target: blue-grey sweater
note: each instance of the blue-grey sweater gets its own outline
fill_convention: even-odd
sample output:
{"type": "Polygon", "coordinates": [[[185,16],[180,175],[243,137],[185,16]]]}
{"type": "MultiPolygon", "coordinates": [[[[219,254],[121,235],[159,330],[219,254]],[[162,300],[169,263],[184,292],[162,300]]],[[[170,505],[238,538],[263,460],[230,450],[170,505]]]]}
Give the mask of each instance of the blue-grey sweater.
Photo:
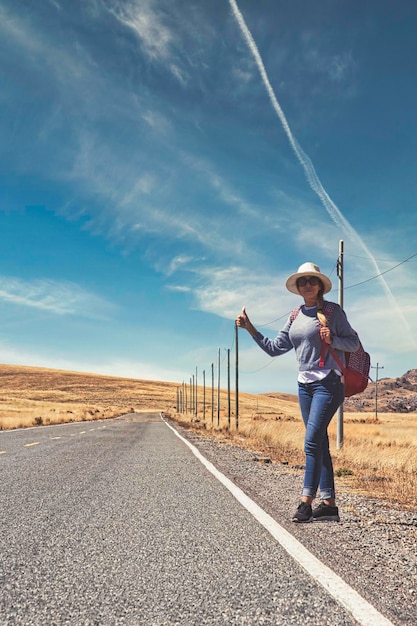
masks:
{"type": "MultiPolygon", "coordinates": [[[[283,328],[273,340],[269,339],[258,332],[253,338],[262,349],[271,356],[278,356],[287,352],[294,348],[298,364],[299,371],[311,371],[325,369],[340,369],[329,350],[325,351],[324,367],[319,366],[322,343],[319,332],[319,322],[317,316],[317,307],[306,309],[303,305],[293,322],[290,315],[283,328]]],[[[344,311],[337,303],[331,303],[334,308],[331,316],[327,315],[328,323],[332,336],[331,346],[335,351],[341,361],[345,364],[344,352],[353,352],[359,348],[359,341],[357,333],[351,328],[344,311]]]]}

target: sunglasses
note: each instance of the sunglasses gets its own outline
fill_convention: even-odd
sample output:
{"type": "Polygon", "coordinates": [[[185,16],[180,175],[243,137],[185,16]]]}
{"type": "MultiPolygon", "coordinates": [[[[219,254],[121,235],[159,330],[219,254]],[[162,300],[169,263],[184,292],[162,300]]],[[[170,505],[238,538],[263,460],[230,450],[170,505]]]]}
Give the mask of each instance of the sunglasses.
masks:
{"type": "Polygon", "coordinates": [[[314,276],[310,277],[302,277],[297,280],[297,283],[298,287],[305,287],[308,283],[312,286],[316,286],[320,283],[320,279],[317,277],[314,276]]]}

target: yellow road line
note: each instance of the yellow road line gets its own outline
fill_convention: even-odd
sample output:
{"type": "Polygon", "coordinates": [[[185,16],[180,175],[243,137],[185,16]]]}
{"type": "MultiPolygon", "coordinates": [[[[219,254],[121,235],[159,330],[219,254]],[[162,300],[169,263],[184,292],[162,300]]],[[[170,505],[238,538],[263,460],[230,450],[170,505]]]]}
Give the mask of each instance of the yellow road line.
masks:
{"type": "Polygon", "coordinates": [[[52,437],[49,439],[53,440],[57,440],[61,439],[61,436],[54,436],[56,437],[52,437]]]}
{"type": "Polygon", "coordinates": [[[33,446],[38,445],[41,443],[39,442],[31,442],[33,443],[24,444],[24,447],[29,447],[33,446]]]}
{"type": "Polygon", "coordinates": [[[5,451],[1,451],[0,449],[0,455],[8,453],[5,451]]]}

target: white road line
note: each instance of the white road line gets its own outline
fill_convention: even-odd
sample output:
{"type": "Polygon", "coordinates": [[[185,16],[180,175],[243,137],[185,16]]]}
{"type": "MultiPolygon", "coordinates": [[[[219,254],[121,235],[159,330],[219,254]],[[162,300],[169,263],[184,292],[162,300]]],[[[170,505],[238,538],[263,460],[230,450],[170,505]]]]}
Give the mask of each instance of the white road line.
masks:
{"type": "Polygon", "coordinates": [[[183,437],[169,424],[162,418],[166,425],[185,443],[200,461],[232,494],[281,545],[313,578],[316,582],[320,583],[330,595],[338,601],[358,622],[362,626],[395,626],[341,578],[312,554],[287,531],[249,497],[200,453],[198,449],[183,437]]]}

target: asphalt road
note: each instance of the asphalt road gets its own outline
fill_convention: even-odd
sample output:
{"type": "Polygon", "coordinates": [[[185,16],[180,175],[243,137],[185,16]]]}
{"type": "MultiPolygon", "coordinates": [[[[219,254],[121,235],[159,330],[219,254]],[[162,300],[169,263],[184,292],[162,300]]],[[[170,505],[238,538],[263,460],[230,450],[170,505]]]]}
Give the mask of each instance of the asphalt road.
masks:
{"type": "Polygon", "coordinates": [[[135,416],[112,420],[56,426],[0,433],[0,535],[1,565],[0,625],[147,625],[295,625],[346,626],[356,623],[347,611],[319,586],[233,496],[200,462],[187,447],[157,415],[135,416]]]}

